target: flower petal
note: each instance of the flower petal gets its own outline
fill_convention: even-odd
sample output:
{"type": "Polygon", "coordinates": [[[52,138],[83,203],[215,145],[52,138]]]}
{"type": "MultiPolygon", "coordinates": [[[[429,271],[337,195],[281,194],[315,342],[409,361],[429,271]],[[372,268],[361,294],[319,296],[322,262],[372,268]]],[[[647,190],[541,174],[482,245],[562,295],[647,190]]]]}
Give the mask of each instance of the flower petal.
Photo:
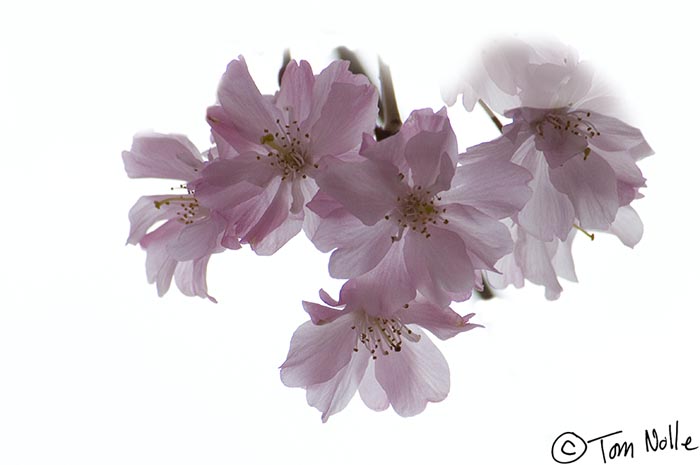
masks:
{"type": "Polygon", "coordinates": [[[425,408],[428,402],[438,402],[444,400],[449,393],[450,385],[450,377],[449,368],[443,355],[424,333],[419,328],[411,328],[421,339],[414,343],[408,342],[403,344],[401,352],[393,352],[387,356],[380,356],[375,362],[375,373],[377,380],[385,392],[394,410],[401,416],[412,416],[422,412],[425,408]]]}
{"type": "Polygon", "coordinates": [[[370,271],[347,282],[341,289],[340,298],[341,302],[350,302],[364,309],[367,314],[374,316],[388,317],[395,313],[416,296],[416,289],[412,282],[404,261],[403,243],[394,243],[378,265],[370,271]]]}
{"type": "MultiPolygon", "coordinates": [[[[288,217],[292,199],[291,194],[291,181],[283,181],[280,184],[274,197],[260,219],[246,234],[242,241],[250,243],[253,248],[269,234],[281,225],[288,217]]],[[[301,224],[299,224],[299,231],[301,228],[301,224]]]]}
{"type": "Polygon", "coordinates": [[[332,321],[322,325],[316,325],[309,321],[301,325],[293,334],[287,359],[281,366],[281,380],[287,387],[304,387],[325,382],[331,379],[350,362],[357,336],[351,328],[356,317],[350,312],[332,321]]]}
{"type": "Polygon", "coordinates": [[[298,64],[294,59],[288,63],[283,74],[279,92],[276,97],[276,105],[281,108],[288,109],[289,113],[288,121],[303,121],[307,119],[311,110],[312,94],[315,79],[311,67],[307,61],[303,60],[298,64]]]}
{"type": "Polygon", "coordinates": [[[405,188],[402,184],[395,167],[387,162],[379,162],[371,160],[365,160],[358,162],[344,162],[330,159],[325,168],[320,171],[315,177],[320,189],[341,203],[350,213],[354,215],[367,225],[373,225],[389,211],[395,207],[397,195],[399,197],[405,188]]]}
{"type": "Polygon", "coordinates": [[[377,380],[375,374],[375,365],[373,361],[370,361],[367,366],[365,373],[359,386],[359,394],[364,403],[371,409],[377,411],[382,411],[387,409],[390,404],[389,399],[381,386],[377,380]]]}
{"type": "Polygon", "coordinates": [[[574,207],[580,226],[586,229],[607,229],[614,220],[620,206],[619,202],[615,175],[609,164],[595,152],[591,152],[587,158],[576,157],[568,161],[564,166],[554,169],[550,169],[550,178],[553,186],[561,192],[566,193],[574,207]]]}
{"type": "Polygon", "coordinates": [[[439,306],[447,306],[456,294],[463,299],[469,295],[474,286],[474,268],[468,255],[463,240],[454,232],[434,226],[430,231],[431,237],[427,238],[417,233],[408,233],[405,239],[404,256],[407,269],[414,287],[429,300],[439,306]]]}
{"type": "Polygon", "coordinates": [[[170,220],[152,232],[148,234],[141,240],[140,245],[147,251],[146,264],[147,279],[149,283],[156,283],[158,295],[162,296],[168,291],[178,262],[171,257],[167,251],[167,244],[171,240],[179,233],[183,226],[180,222],[174,220],[170,220]]]}
{"type": "Polygon", "coordinates": [[[318,160],[325,156],[340,155],[354,149],[358,150],[361,142],[363,133],[373,131],[378,111],[377,101],[378,97],[376,89],[368,83],[360,86],[353,84],[335,82],[332,86],[322,109],[320,117],[309,131],[311,139],[310,144],[310,152],[314,160],[318,160]]]}
{"type": "Polygon", "coordinates": [[[450,204],[445,206],[446,212],[441,215],[450,222],[443,227],[459,235],[463,242],[467,252],[475,269],[494,271],[494,265],[500,258],[513,251],[513,244],[510,232],[506,226],[497,220],[472,207],[458,204],[450,204]]]}
{"type": "Polygon", "coordinates": [[[421,186],[425,189],[434,192],[441,192],[450,188],[456,165],[457,147],[456,137],[447,117],[445,109],[436,114],[428,114],[413,112],[411,116],[420,117],[421,123],[426,126],[434,126],[430,129],[423,129],[408,139],[405,134],[401,136],[407,140],[404,153],[405,158],[411,171],[411,178],[413,186],[421,186]]]}
{"type": "Polygon", "coordinates": [[[208,294],[206,280],[206,269],[211,255],[207,255],[198,259],[185,262],[179,262],[176,268],[174,276],[176,284],[179,289],[184,295],[191,296],[197,296],[208,299],[216,304],[217,300],[208,294]]]}
{"type": "Polygon", "coordinates": [[[129,211],[130,231],[127,241],[128,244],[138,244],[146,234],[149,228],[157,222],[163,220],[176,218],[179,206],[161,203],[174,196],[160,195],[158,196],[142,196],[129,211]]]}
{"type": "Polygon", "coordinates": [[[185,135],[170,134],[144,133],[136,135],[133,140],[131,151],[123,151],[122,156],[127,175],[131,178],[142,178],[146,177],[183,180],[188,181],[195,179],[204,165],[200,153],[185,135]]]}
{"type": "MultiPolygon", "coordinates": [[[[218,97],[220,104],[235,129],[242,139],[248,142],[245,147],[235,147],[236,140],[226,139],[239,152],[249,149],[248,143],[259,142],[265,128],[273,132],[278,127],[276,120],[282,117],[281,112],[274,106],[270,100],[261,94],[251,77],[243,56],[230,63],[219,84],[218,97]]],[[[218,131],[218,126],[224,122],[211,119],[211,114],[208,120],[213,130],[218,131]]],[[[220,134],[225,137],[225,133],[220,134]]]]}
{"type": "Polygon", "coordinates": [[[412,302],[407,309],[401,312],[401,319],[404,324],[414,324],[423,327],[431,332],[440,339],[445,340],[455,336],[460,333],[479,327],[483,327],[482,325],[470,323],[470,319],[476,314],[472,313],[464,316],[460,316],[449,307],[439,307],[425,300],[417,300],[416,302],[412,302]]]}
{"type": "Polygon", "coordinates": [[[225,227],[225,223],[222,218],[210,216],[183,227],[181,231],[169,242],[166,249],[169,255],[174,259],[181,262],[200,258],[212,254],[220,245],[220,239],[225,227]]]}
{"type": "Polygon", "coordinates": [[[318,249],[325,252],[335,249],[329,261],[329,270],[332,277],[337,278],[351,278],[369,271],[375,267],[385,256],[392,244],[391,235],[395,226],[386,221],[379,221],[372,226],[366,226],[357,218],[344,209],[338,209],[322,220],[312,240],[318,249]]]}
{"type": "Polygon", "coordinates": [[[328,381],[307,387],[307,402],[322,412],[322,420],[325,424],[329,417],[345,408],[356,392],[365,373],[367,368],[369,356],[369,352],[365,350],[357,352],[353,352],[349,363],[344,367],[332,378],[328,381]]]}
{"type": "Polygon", "coordinates": [[[530,199],[517,216],[517,223],[531,234],[543,241],[550,241],[557,237],[562,239],[566,238],[574,223],[574,208],[568,196],[556,188],[550,179],[550,171],[542,152],[536,151],[532,145],[529,150],[522,158],[521,166],[525,167],[534,176],[529,185],[533,193],[530,199]]]}
{"type": "Polygon", "coordinates": [[[632,248],[641,240],[644,230],[642,221],[636,211],[630,206],[620,207],[617,213],[615,220],[611,225],[609,231],[620,239],[624,245],[632,248]]]}
{"type": "Polygon", "coordinates": [[[461,165],[457,168],[450,190],[441,195],[444,202],[450,203],[454,202],[472,206],[495,218],[503,218],[511,216],[521,210],[533,193],[527,185],[533,176],[525,169],[511,162],[510,159],[516,148],[507,138],[501,137],[495,141],[470,148],[461,159],[461,165]]]}

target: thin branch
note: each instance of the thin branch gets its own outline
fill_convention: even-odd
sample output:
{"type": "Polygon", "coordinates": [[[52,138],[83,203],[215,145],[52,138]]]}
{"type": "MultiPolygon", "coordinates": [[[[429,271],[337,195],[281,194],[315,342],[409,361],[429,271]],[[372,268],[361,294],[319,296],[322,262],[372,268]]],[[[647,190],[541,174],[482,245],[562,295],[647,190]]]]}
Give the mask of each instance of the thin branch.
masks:
{"type": "Polygon", "coordinates": [[[282,86],[281,85],[282,79],[287,66],[291,60],[291,56],[290,49],[285,49],[285,50],[283,54],[283,62],[281,67],[278,73],[278,85],[282,86]]]}
{"type": "Polygon", "coordinates": [[[390,69],[379,57],[379,66],[380,88],[382,99],[382,106],[380,107],[384,116],[384,121],[383,130],[387,135],[392,135],[398,133],[402,125],[402,121],[399,112],[390,69]]]}

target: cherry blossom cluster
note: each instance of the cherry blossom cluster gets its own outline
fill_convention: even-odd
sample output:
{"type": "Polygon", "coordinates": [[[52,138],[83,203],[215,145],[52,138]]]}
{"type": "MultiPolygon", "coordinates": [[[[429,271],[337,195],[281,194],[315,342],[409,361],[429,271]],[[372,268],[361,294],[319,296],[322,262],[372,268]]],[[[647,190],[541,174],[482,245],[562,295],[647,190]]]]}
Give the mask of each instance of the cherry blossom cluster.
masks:
{"type": "Polygon", "coordinates": [[[481,104],[503,133],[499,138],[460,151],[446,110],[418,109],[392,131],[378,124],[380,101],[393,97],[380,92],[364,75],[350,73],[348,61],[337,60],[316,75],[306,61],[290,61],[283,70],[277,94],[261,95],[242,56],[229,64],[218,87],[218,103],[206,110],[214,144],[201,152],[183,135],[148,133],[136,135],[123,159],[128,176],[180,180],[180,187],[165,194],[140,197],[129,213],[131,225],[128,241],[145,249],[147,278],[163,296],[174,280],[182,294],[207,298],[206,269],[211,255],[247,245],[258,255],[272,255],[302,230],[321,252],[330,252],[329,269],[331,277],[345,279],[337,300],[321,289],[320,303],[302,302],[310,318],[292,336],[289,353],[280,370],[283,384],[306,389],[308,403],[321,411],[323,421],[344,408],[357,391],[370,409],[382,410],[391,405],[400,416],[414,415],[446,397],[450,387],[448,363],[422,329],[443,340],[479,326],[449,307],[489,287],[522,286],[525,280],[544,286],[547,299],[557,299],[562,291],[559,278],[576,280],[571,249],[575,235],[610,232],[631,248],[641,239],[642,223],[630,205],[646,182],[636,163],[652,152],[640,131],[616,118],[614,105],[588,63],[579,60],[574,50],[559,44],[532,44],[511,40],[486,48],[478,64],[442,93],[450,106],[460,94],[467,111],[481,104]]]}

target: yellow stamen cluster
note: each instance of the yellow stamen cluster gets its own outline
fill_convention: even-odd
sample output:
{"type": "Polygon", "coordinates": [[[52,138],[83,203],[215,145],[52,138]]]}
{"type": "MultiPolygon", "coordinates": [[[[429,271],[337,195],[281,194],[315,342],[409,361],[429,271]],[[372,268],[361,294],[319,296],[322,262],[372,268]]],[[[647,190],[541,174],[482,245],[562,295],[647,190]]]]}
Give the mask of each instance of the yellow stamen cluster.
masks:
{"type": "Polygon", "coordinates": [[[410,193],[404,197],[397,197],[398,207],[391,216],[387,215],[384,219],[389,220],[392,216],[396,220],[400,229],[398,235],[392,237],[392,241],[400,240],[403,235],[403,230],[408,228],[412,231],[418,232],[426,238],[430,238],[429,225],[434,225],[440,222],[447,225],[449,221],[441,218],[441,215],[446,212],[446,209],[435,202],[441,200],[441,197],[432,195],[430,191],[423,191],[421,186],[417,186],[412,189],[410,193]]]}
{"type": "MultiPolygon", "coordinates": [[[[263,155],[256,156],[258,160],[262,160],[268,163],[273,167],[277,166],[281,171],[283,180],[290,176],[300,175],[305,179],[307,175],[304,172],[308,164],[308,159],[305,145],[310,141],[310,135],[307,133],[302,135],[297,121],[293,121],[289,124],[283,126],[279,118],[276,122],[278,126],[278,130],[274,133],[266,128],[260,139],[260,143],[272,149],[267,154],[267,158],[263,155]]],[[[313,166],[317,168],[318,164],[313,166]]]]}
{"type": "Polygon", "coordinates": [[[154,201],[155,208],[159,209],[164,205],[169,206],[173,203],[179,204],[181,210],[176,212],[179,221],[187,225],[192,224],[197,213],[199,206],[197,199],[193,196],[175,196],[158,201],[154,201]]]}

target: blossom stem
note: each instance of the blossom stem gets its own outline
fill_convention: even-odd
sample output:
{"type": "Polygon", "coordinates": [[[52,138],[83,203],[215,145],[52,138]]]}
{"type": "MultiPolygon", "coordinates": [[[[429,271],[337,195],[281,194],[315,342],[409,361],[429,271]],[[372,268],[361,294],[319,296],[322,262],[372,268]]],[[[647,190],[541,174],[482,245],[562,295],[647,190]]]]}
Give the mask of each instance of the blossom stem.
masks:
{"type": "Polygon", "coordinates": [[[496,115],[486,103],[481,99],[478,100],[478,101],[480,105],[488,115],[497,128],[501,134],[503,131],[503,125],[496,115]]]}

